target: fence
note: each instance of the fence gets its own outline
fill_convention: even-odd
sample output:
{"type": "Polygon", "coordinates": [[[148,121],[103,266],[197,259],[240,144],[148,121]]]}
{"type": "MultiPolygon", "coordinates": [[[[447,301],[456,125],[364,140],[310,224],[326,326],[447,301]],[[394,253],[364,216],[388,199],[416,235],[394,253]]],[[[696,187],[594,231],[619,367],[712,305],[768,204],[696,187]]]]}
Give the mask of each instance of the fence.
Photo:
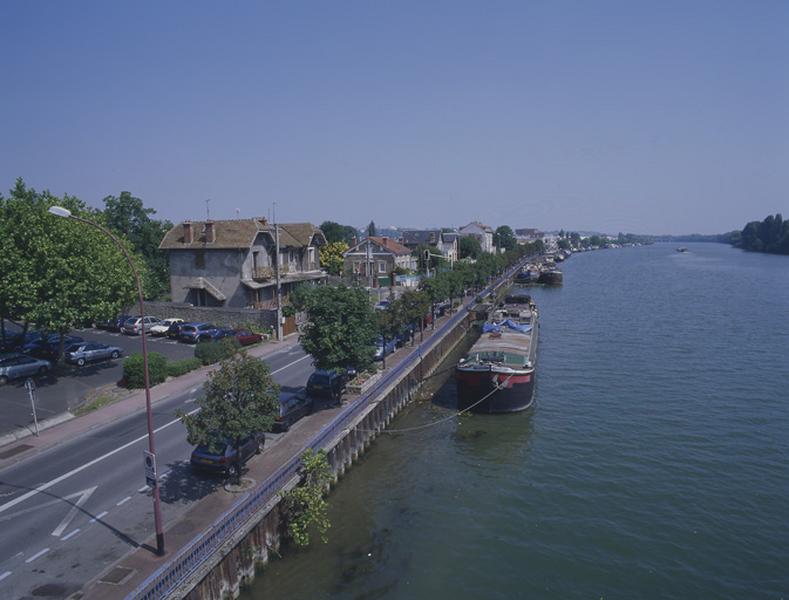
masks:
{"type": "MultiPolygon", "coordinates": [[[[439,343],[450,330],[459,324],[476,304],[476,300],[472,300],[443,325],[428,341],[418,345],[407,358],[379,380],[377,384],[342,411],[316,435],[314,439],[290,460],[259,485],[257,489],[241,498],[237,503],[215,521],[210,527],[184,546],[170,559],[129,594],[128,599],[155,600],[165,598],[190,576],[222,546],[253,516],[278,494],[285,484],[297,474],[301,465],[301,455],[309,448],[317,451],[323,448],[353,422],[371,403],[384,390],[418,362],[439,343]]],[[[520,266],[520,262],[505,273],[497,283],[486,288],[478,296],[484,299],[506,282],[520,266]]]]}

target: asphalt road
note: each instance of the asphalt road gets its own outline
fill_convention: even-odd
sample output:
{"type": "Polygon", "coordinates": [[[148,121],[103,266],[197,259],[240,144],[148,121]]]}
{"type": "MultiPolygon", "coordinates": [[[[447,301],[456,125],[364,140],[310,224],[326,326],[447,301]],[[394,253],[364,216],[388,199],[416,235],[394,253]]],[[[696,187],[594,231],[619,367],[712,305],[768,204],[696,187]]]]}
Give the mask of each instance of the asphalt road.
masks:
{"type": "MultiPolygon", "coordinates": [[[[120,347],[123,351],[123,357],[118,360],[90,364],[80,368],[74,367],[62,375],[51,375],[36,379],[37,388],[36,407],[38,419],[42,420],[63,413],[80,403],[85,394],[99,387],[119,381],[122,377],[124,356],[141,352],[141,336],[131,336],[94,329],[81,329],[70,332],[89,341],[94,341],[120,347]]],[[[0,388],[0,434],[22,427],[32,426],[31,404],[28,393],[24,386],[24,380],[15,380],[0,388]]],[[[163,338],[148,336],[149,352],[158,352],[173,360],[194,357],[194,346],[163,338]]]]}
{"type": "MultiPolygon", "coordinates": [[[[144,484],[143,451],[147,446],[145,414],[140,412],[0,471],[0,598],[36,597],[64,598],[77,590],[146,539],[153,531],[152,503],[149,490],[144,484]]],[[[185,429],[176,416],[176,410],[190,410],[203,389],[196,387],[184,393],[162,401],[154,406],[158,471],[163,477],[161,488],[163,518],[166,523],[185,512],[193,502],[205,496],[222,483],[221,479],[194,474],[188,464],[192,448],[186,442],[185,429]]],[[[310,358],[297,346],[290,350],[271,355],[267,360],[284,395],[304,386],[312,368],[310,358]]],[[[267,447],[277,437],[267,434],[267,447]]]]}

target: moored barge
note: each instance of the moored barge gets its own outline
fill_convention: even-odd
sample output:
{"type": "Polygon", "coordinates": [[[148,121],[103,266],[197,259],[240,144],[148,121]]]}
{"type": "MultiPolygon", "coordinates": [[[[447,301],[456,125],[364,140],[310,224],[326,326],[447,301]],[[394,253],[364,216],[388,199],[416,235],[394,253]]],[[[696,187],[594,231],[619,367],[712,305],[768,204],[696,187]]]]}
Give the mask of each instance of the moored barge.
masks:
{"type": "Polygon", "coordinates": [[[455,368],[459,409],[488,414],[523,411],[532,405],[534,396],[539,325],[538,311],[530,296],[517,289],[513,289],[500,307],[495,310],[491,320],[484,324],[481,336],[455,368]]]}

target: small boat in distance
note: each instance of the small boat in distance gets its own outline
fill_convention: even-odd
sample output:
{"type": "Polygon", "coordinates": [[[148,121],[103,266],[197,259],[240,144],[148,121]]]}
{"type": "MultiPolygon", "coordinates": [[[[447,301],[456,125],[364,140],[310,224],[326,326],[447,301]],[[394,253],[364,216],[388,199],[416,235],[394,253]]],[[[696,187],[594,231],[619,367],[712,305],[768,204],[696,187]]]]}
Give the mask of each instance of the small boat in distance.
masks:
{"type": "Polygon", "coordinates": [[[688,251],[687,247],[679,247],[675,249],[677,250],[676,251],[681,253],[685,253],[688,251]]]}

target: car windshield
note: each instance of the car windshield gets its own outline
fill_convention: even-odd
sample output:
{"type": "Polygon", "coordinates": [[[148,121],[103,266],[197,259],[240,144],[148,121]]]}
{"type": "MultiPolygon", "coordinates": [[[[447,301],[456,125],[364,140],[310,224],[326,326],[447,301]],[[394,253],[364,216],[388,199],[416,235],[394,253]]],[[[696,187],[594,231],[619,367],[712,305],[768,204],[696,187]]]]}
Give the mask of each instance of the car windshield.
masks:
{"type": "Polygon", "coordinates": [[[312,385],[328,385],[330,382],[330,376],[326,373],[315,373],[310,377],[312,385]]]}
{"type": "Polygon", "coordinates": [[[198,328],[201,330],[207,330],[213,328],[213,326],[209,324],[203,324],[205,325],[200,325],[198,328]]]}
{"type": "Polygon", "coordinates": [[[188,332],[192,332],[196,330],[196,327],[191,325],[186,325],[181,327],[181,330],[188,333],[188,332]]]}
{"type": "Polygon", "coordinates": [[[66,352],[76,352],[81,348],[81,344],[73,344],[71,345],[70,345],[63,350],[66,352]]]}

